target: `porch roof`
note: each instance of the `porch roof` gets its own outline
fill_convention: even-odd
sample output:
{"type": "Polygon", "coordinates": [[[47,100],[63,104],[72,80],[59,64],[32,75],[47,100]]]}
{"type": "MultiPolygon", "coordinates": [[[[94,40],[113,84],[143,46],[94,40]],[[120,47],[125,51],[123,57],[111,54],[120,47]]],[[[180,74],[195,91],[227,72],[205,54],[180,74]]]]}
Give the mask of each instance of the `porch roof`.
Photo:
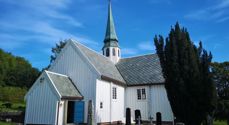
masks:
{"type": "Polygon", "coordinates": [[[68,76],[52,72],[48,71],[46,71],[46,72],[49,77],[49,78],[60,95],[61,97],[61,99],[74,100],[79,99],[83,99],[83,97],[80,92],[72,81],[68,76]]]}

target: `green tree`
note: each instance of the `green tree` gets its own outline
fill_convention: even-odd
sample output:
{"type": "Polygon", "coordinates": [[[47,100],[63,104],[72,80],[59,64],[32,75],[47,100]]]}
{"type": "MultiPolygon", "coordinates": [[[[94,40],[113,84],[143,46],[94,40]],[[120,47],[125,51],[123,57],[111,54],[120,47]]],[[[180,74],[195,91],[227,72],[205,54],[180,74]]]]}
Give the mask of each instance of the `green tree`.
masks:
{"type": "Polygon", "coordinates": [[[172,27],[168,37],[164,40],[163,36],[155,36],[154,41],[156,48],[157,53],[160,59],[161,64],[163,69],[163,73],[165,78],[165,86],[172,109],[175,115],[177,120],[183,122],[187,125],[200,125],[208,115],[211,115],[215,105],[215,88],[213,83],[211,79],[211,75],[209,72],[209,65],[211,61],[212,55],[202,48],[202,44],[200,41],[200,46],[196,47],[191,40],[188,31],[184,28],[180,28],[179,24],[177,23],[174,28],[172,27]]]}
{"type": "Polygon", "coordinates": [[[229,125],[229,62],[218,63],[216,62],[214,63],[212,63],[212,70],[213,78],[217,88],[218,102],[216,111],[215,116],[217,119],[222,120],[227,120],[227,124],[229,125]]]}
{"type": "Polygon", "coordinates": [[[4,52],[4,51],[0,49],[0,86],[7,86],[26,87],[30,87],[38,76],[40,72],[39,71],[38,69],[32,67],[32,66],[27,60],[22,57],[15,56],[10,53],[4,52]]]}
{"type": "Polygon", "coordinates": [[[60,40],[58,44],[56,44],[56,46],[52,48],[52,53],[53,53],[50,58],[50,63],[53,63],[56,58],[61,51],[63,47],[64,49],[65,44],[66,46],[67,40],[61,40],[61,42],[60,40]]]}
{"type": "Polygon", "coordinates": [[[68,40],[60,40],[62,41],[58,41],[60,42],[55,44],[57,45],[51,49],[53,50],[50,51],[52,51],[52,55],[50,57],[50,64],[46,67],[41,70],[48,70],[53,62],[54,62],[57,57],[66,44],[68,40]]]}

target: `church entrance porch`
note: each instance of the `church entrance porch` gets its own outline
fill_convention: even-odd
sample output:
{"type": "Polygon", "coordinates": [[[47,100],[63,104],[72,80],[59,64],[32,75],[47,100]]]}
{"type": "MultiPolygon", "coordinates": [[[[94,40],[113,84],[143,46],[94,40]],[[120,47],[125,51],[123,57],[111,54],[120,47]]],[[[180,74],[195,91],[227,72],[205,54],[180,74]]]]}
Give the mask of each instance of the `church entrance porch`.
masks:
{"type": "Polygon", "coordinates": [[[83,124],[84,120],[84,105],[85,107],[84,101],[76,100],[64,100],[66,101],[61,101],[59,104],[58,119],[58,123],[66,125],[72,125],[79,124],[83,124]]]}

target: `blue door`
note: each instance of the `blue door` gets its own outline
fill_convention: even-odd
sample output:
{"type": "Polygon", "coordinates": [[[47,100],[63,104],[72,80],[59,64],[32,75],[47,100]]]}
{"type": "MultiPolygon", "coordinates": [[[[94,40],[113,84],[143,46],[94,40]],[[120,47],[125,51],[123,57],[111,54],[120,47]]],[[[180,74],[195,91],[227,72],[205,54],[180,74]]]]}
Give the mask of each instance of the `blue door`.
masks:
{"type": "Polygon", "coordinates": [[[74,112],[73,117],[74,115],[73,119],[74,123],[83,123],[84,121],[84,102],[82,101],[75,101],[74,106],[74,112]]]}

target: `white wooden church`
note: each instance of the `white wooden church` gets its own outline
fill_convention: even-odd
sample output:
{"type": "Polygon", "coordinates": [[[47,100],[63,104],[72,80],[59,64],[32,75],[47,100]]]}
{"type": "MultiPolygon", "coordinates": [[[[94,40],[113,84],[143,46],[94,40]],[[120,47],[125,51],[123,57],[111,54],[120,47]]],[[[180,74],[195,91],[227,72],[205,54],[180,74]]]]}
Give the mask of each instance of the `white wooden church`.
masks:
{"type": "Polygon", "coordinates": [[[75,40],[70,39],[49,69],[41,74],[29,91],[25,96],[26,104],[25,124],[42,124],[61,125],[72,124],[87,123],[88,105],[89,100],[92,100],[94,113],[94,122],[100,124],[108,124],[120,122],[125,123],[125,114],[126,108],[130,108],[132,123],[135,118],[135,110],[141,110],[142,121],[150,121],[150,119],[156,120],[156,113],[161,113],[163,123],[173,124],[174,117],[167,95],[164,85],[164,80],[158,56],[155,54],[142,55],[128,58],[121,58],[121,50],[118,43],[119,43],[115,30],[111,7],[111,3],[109,3],[108,19],[106,33],[104,41],[104,46],[102,47],[103,55],[87,47],[75,40]]]}

